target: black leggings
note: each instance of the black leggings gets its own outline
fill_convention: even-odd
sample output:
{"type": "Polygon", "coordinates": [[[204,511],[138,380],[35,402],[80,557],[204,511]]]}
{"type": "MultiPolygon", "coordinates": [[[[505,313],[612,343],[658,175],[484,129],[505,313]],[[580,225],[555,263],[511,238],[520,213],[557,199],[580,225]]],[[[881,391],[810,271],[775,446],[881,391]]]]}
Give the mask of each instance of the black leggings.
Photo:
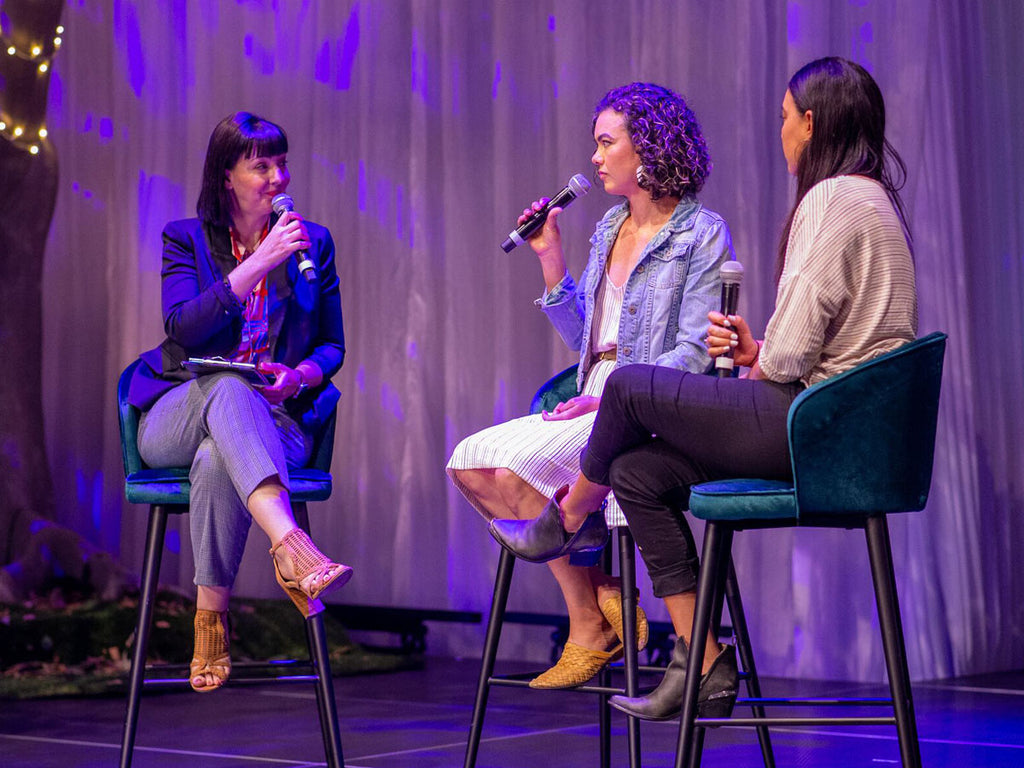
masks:
{"type": "Polygon", "coordinates": [[[651,577],[655,595],[661,597],[695,590],[698,567],[697,549],[684,513],[688,506],[690,485],[710,480],[745,477],[787,480],[792,478],[786,428],[789,406],[802,389],[800,383],[780,384],[763,380],[722,379],[659,366],[629,365],[616,370],[607,381],[589,443],[581,458],[581,472],[591,481],[612,487],[629,523],[651,577]]]}

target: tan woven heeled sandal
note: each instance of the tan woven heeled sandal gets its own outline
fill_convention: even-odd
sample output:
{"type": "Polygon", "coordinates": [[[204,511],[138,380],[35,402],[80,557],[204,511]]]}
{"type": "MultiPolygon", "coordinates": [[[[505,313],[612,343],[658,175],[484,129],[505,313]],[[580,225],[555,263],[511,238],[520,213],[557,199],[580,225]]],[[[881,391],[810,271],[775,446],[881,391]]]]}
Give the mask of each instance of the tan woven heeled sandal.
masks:
{"type": "Polygon", "coordinates": [[[530,682],[529,687],[536,689],[562,689],[576,687],[585,683],[595,676],[603,667],[622,656],[621,642],[608,652],[588,649],[567,640],[561,656],[556,664],[530,682]]]}
{"type": "Polygon", "coordinates": [[[190,666],[189,684],[196,692],[208,692],[218,689],[227,681],[231,671],[231,662],[229,651],[228,613],[202,609],[197,609],[194,622],[195,636],[194,654],[190,666]],[[216,682],[206,685],[196,685],[196,677],[211,676],[216,682]]]}
{"type": "Polygon", "coordinates": [[[325,610],[318,598],[344,585],[351,577],[354,571],[351,567],[333,562],[321,552],[302,529],[295,528],[283,537],[270,551],[274,564],[276,580],[305,618],[325,610]]]}
{"type": "MultiPolygon", "coordinates": [[[[623,629],[623,620],[621,604],[621,595],[616,595],[605,599],[600,605],[600,610],[615,632],[620,641],[624,642],[623,629]]],[[[637,604],[636,619],[637,641],[637,651],[643,650],[648,642],[649,632],[649,623],[645,613],[641,607],[637,604]]]]}

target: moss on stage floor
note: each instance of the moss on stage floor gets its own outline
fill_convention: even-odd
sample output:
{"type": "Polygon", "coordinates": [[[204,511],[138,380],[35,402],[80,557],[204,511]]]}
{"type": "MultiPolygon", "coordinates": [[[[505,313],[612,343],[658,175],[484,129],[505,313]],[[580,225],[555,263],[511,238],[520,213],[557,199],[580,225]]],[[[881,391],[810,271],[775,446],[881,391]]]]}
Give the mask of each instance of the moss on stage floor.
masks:
{"type": "MultiPolygon", "coordinates": [[[[58,596],[16,605],[0,605],[0,698],[26,698],[55,696],[111,694],[124,693],[138,604],[138,595],[129,595],[114,603],[91,600],[64,603],[58,596]]],[[[258,661],[307,658],[303,620],[289,600],[231,600],[231,653],[233,662],[258,661]]],[[[156,604],[148,655],[148,663],[188,664],[192,654],[194,603],[178,594],[161,592],[156,604]]],[[[368,651],[353,641],[341,624],[326,613],[324,617],[333,674],[342,675],[384,672],[418,667],[423,663],[420,656],[368,651]]],[[[184,678],[188,671],[180,670],[172,674],[184,678]]]]}

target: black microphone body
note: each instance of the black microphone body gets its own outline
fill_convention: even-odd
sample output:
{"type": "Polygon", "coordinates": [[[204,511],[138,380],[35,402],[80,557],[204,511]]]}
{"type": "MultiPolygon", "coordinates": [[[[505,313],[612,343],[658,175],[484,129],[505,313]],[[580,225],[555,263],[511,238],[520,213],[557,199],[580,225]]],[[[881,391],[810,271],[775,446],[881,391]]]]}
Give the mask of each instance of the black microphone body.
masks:
{"type": "Polygon", "coordinates": [[[521,245],[544,224],[550,210],[557,207],[564,208],[576,199],[589,191],[591,186],[588,180],[581,174],[576,174],[571,178],[566,186],[542,208],[531,215],[525,222],[510,233],[501,246],[504,252],[510,252],[519,245],[521,245]]]}
{"type": "MultiPolygon", "coordinates": [[[[311,283],[317,280],[315,265],[309,257],[307,250],[303,249],[295,252],[294,255],[298,261],[299,269],[306,281],[311,283]]],[[[287,212],[294,212],[294,202],[290,195],[282,193],[275,196],[272,200],[272,206],[274,213],[280,216],[287,212]]]]}
{"type": "MultiPolygon", "coordinates": [[[[743,275],[743,266],[735,260],[729,260],[720,267],[720,278],[722,283],[720,307],[720,312],[726,316],[736,314],[738,306],[739,293],[743,275]]],[[[733,376],[734,365],[732,349],[728,352],[715,358],[715,366],[718,377],[724,378],[733,376]]]]}

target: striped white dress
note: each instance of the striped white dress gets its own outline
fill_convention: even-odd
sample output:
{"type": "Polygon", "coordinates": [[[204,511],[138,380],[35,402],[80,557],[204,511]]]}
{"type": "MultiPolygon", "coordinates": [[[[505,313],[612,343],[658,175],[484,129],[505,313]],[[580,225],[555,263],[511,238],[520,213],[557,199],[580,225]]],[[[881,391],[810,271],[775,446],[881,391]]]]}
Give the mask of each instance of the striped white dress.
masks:
{"type": "MultiPolygon", "coordinates": [[[[507,468],[512,471],[546,497],[551,497],[560,488],[573,481],[579,472],[580,453],[586,445],[596,416],[596,411],[569,420],[545,421],[540,414],[532,414],[490,427],[467,437],[456,446],[446,468],[453,483],[474,507],[487,519],[494,517],[480,502],[474,493],[458,480],[454,470],[507,468]]],[[[594,359],[599,353],[615,350],[625,286],[615,286],[606,273],[603,278],[596,297],[591,349],[594,359]]],[[[617,365],[615,359],[594,360],[587,371],[582,394],[600,396],[608,377],[617,365]]],[[[625,519],[613,496],[609,494],[605,517],[609,525],[625,525],[625,519]]]]}

